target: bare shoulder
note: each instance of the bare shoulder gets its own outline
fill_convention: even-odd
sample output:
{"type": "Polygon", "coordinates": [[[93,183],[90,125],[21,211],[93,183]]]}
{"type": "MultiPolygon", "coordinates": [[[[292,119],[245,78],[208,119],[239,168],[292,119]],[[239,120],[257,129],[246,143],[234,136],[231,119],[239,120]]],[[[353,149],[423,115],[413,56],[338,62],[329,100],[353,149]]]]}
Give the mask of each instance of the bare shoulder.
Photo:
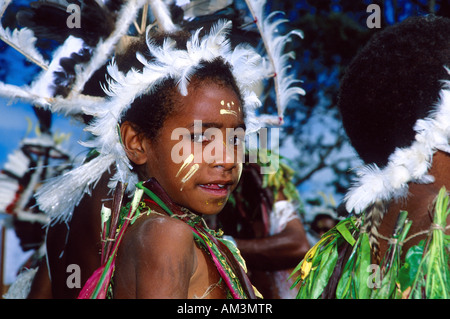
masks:
{"type": "Polygon", "coordinates": [[[128,228],[119,249],[117,256],[115,275],[115,295],[119,298],[186,298],[188,292],[190,279],[197,266],[197,262],[193,235],[188,225],[177,219],[152,213],[138,218],[136,222],[128,228]]]}
{"type": "Polygon", "coordinates": [[[126,240],[133,244],[132,245],[138,254],[155,252],[158,253],[162,250],[168,253],[174,250],[183,250],[188,249],[194,245],[192,232],[187,224],[175,218],[155,213],[152,213],[147,216],[140,217],[129,229],[127,232],[126,240]]]}

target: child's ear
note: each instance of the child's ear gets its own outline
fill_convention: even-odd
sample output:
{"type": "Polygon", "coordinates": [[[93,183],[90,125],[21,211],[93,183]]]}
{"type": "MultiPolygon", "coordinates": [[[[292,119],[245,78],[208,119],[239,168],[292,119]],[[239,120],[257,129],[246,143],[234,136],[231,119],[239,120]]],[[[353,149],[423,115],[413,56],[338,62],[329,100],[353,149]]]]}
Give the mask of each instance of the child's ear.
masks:
{"type": "Polygon", "coordinates": [[[147,155],[145,149],[144,141],[141,135],[135,130],[130,122],[126,121],[120,127],[120,131],[123,145],[126,153],[129,159],[134,163],[138,165],[141,165],[147,162],[147,155]]]}

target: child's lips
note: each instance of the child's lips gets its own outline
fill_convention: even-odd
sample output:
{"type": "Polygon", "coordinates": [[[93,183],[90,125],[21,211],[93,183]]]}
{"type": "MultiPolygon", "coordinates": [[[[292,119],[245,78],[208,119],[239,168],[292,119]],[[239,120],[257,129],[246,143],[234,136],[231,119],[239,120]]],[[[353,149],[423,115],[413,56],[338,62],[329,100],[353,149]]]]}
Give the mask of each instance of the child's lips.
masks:
{"type": "Polygon", "coordinates": [[[199,184],[199,187],[204,191],[212,195],[219,196],[223,197],[228,195],[230,188],[230,184],[228,183],[209,183],[207,184],[199,184]]]}

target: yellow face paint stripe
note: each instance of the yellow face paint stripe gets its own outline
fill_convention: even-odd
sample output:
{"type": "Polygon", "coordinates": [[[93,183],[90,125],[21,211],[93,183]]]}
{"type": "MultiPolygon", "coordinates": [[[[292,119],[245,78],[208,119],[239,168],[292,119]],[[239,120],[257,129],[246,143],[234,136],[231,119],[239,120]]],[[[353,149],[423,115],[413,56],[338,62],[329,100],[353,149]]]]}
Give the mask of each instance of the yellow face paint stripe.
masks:
{"type": "Polygon", "coordinates": [[[232,110],[221,109],[220,112],[221,115],[226,114],[234,115],[237,116],[237,112],[232,110]]]}
{"type": "Polygon", "coordinates": [[[192,155],[191,153],[184,161],[182,165],[176,175],[177,178],[178,176],[183,169],[193,161],[194,157],[193,153],[192,155]]]}
{"type": "Polygon", "coordinates": [[[183,177],[181,181],[183,184],[183,185],[180,189],[180,191],[182,191],[185,183],[192,177],[199,168],[199,164],[194,164],[190,169],[187,174],[183,177]]]}

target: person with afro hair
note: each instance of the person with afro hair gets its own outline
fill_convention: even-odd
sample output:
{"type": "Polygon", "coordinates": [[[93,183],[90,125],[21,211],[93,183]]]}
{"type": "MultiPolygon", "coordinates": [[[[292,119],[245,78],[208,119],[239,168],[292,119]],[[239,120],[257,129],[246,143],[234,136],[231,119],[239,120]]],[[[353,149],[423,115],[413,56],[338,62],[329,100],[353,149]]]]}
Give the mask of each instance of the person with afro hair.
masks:
{"type": "Polygon", "coordinates": [[[432,15],[412,17],[376,33],[360,51],[348,67],[341,81],[338,102],[344,128],[352,145],[365,164],[355,168],[355,179],[341,204],[350,215],[322,237],[297,267],[298,298],[444,298],[450,294],[450,275],[448,271],[449,254],[445,249],[446,241],[438,241],[444,233],[448,234],[446,197],[450,182],[450,19],[432,15]],[[430,251],[438,251],[442,259],[438,260],[427,256],[430,251]]]}

